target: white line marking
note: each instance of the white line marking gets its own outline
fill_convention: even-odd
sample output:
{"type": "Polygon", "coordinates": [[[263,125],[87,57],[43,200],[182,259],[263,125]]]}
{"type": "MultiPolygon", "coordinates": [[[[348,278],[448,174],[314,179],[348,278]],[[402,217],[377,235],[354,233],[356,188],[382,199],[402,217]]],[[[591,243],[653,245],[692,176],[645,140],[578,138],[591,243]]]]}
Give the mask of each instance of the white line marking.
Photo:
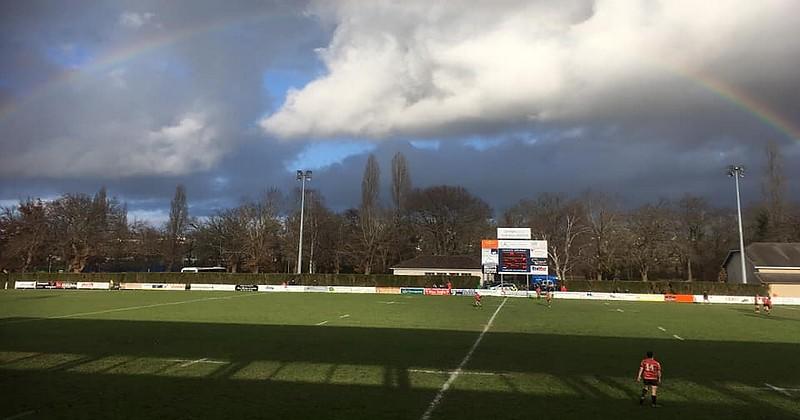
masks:
{"type": "Polygon", "coordinates": [[[324,320],[326,321],[323,321],[314,325],[319,326],[327,324],[330,321],[324,320]]]}
{"type": "Polygon", "coordinates": [[[24,417],[35,413],[35,410],[31,410],[24,412],[4,418],[3,420],[12,420],[24,417]]]}
{"type": "Polygon", "coordinates": [[[791,307],[787,306],[782,306],[780,307],[784,309],[795,310],[800,310],[800,308],[791,307]]]}
{"type": "Polygon", "coordinates": [[[492,325],[494,320],[499,312],[508,300],[507,296],[501,303],[495,311],[470,349],[458,366],[456,370],[451,373],[448,379],[443,385],[429,405],[427,409],[422,415],[421,420],[428,420],[443,398],[445,393],[460,374],[461,374],[464,367],[469,361],[485,335],[492,325]]]}
{"type": "Polygon", "coordinates": [[[616,311],[619,312],[624,313],[624,310],[620,308],[617,308],[616,311]]]}
{"type": "MultiPolygon", "coordinates": [[[[142,309],[165,306],[178,305],[197,302],[215,300],[234,298],[232,297],[210,297],[183,301],[144,305],[127,307],[105,310],[70,314],[66,315],[53,316],[42,318],[33,318],[11,321],[0,323],[2,325],[38,321],[52,319],[58,319],[78,317],[90,315],[94,315],[117,312],[142,309]]],[[[235,296],[238,297],[255,296],[259,294],[247,294],[245,295],[235,296]]]]}
{"type": "Polygon", "coordinates": [[[340,319],[347,318],[351,316],[348,314],[343,315],[339,316],[340,319]]]}
{"type": "Polygon", "coordinates": [[[679,340],[683,341],[685,340],[681,337],[675,334],[673,334],[673,337],[679,340]]]}
{"type": "Polygon", "coordinates": [[[378,303],[388,304],[386,305],[398,303],[394,301],[381,301],[378,303]]]}
{"type": "MultiPolygon", "coordinates": [[[[211,360],[204,358],[196,360],[182,359],[169,359],[166,361],[175,362],[192,362],[188,364],[190,365],[196,363],[218,364],[227,364],[230,362],[223,361],[211,360]]],[[[183,365],[179,367],[184,367],[183,365]]]]}
{"type": "Polygon", "coordinates": [[[206,361],[206,358],[200,358],[202,359],[192,360],[194,361],[189,361],[180,365],[181,368],[190,366],[194,364],[199,363],[206,361]]]}
{"type": "Polygon", "coordinates": [[[660,326],[658,326],[658,329],[662,331],[662,332],[666,332],[666,329],[664,327],[660,326]]]}
{"type": "Polygon", "coordinates": [[[787,396],[791,397],[791,395],[786,389],[774,386],[768,383],[765,383],[766,386],[773,390],[781,393],[787,396]]]}
{"type": "MultiPolygon", "coordinates": [[[[439,374],[446,374],[450,375],[455,373],[455,371],[434,370],[418,369],[410,369],[407,371],[414,373],[439,374]]],[[[501,373],[486,372],[472,371],[463,371],[459,373],[462,375],[472,375],[489,376],[493,376],[504,375],[501,373]]]]}

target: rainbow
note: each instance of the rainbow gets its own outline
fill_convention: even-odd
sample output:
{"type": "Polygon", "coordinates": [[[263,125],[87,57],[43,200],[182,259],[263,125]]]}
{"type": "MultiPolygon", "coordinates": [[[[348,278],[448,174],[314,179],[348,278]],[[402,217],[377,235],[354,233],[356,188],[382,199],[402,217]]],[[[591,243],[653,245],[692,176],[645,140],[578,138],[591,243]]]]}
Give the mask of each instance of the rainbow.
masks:
{"type": "MultiPolygon", "coordinates": [[[[155,31],[151,36],[109,52],[79,71],[71,70],[65,71],[34,88],[24,98],[0,107],[0,122],[44,94],[74,81],[81,75],[100,72],[120,65],[163,47],[181,42],[197,35],[221,30],[233,25],[244,25],[256,23],[268,17],[274,17],[278,15],[265,13],[243,16],[234,16],[207,23],[170,32],[155,31]]],[[[719,79],[697,70],[666,65],[662,67],[684,79],[689,80],[730,103],[793,140],[800,141],[800,128],[771,107],[745,92],[719,79]]]]}
{"type": "Polygon", "coordinates": [[[768,105],[743,91],[717,78],[697,70],[691,70],[684,68],[675,72],[692,81],[718,96],[759,120],[766,125],[771,127],[784,135],[790,139],[800,141],[800,128],[768,105]]]}
{"type": "Polygon", "coordinates": [[[0,107],[0,123],[14,113],[47,93],[69,84],[83,75],[105,71],[121,65],[164,47],[176,44],[199,35],[222,30],[235,25],[242,26],[257,23],[267,18],[281,16],[273,13],[265,13],[242,16],[233,16],[199,25],[183,28],[169,32],[154,30],[152,34],[141,39],[105,53],[79,70],[65,70],[52,77],[30,90],[24,97],[0,107]]]}

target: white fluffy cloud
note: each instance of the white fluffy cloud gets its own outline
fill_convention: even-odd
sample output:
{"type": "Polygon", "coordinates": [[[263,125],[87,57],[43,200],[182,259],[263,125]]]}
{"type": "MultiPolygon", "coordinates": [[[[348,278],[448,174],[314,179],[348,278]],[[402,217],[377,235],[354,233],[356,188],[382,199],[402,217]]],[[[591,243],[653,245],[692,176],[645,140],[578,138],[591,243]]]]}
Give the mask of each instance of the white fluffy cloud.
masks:
{"type": "Polygon", "coordinates": [[[689,78],[685,73],[703,72],[741,87],[757,78],[781,77],[800,51],[795,32],[800,25],[797,3],[792,0],[701,2],[690,0],[635,1],[625,0],[583,0],[476,2],[467,1],[437,2],[424,0],[396,2],[385,1],[322,3],[310,11],[336,26],[331,43],[318,53],[328,72],[299,90],[290,91],[279,110],[259,122],[266,133],[282,138],[354,136],[377,138],[399,135],[439,135],[465,124],[524,124],[606,116],[612,113],[629,116],[636,113],[644,100],[653,106],[688,106],[686,97],[674,90],[689,78]],[[770,62],[753,73],[753,64],[770,62]]]}
{"type": "Polygon", "coordinates": [[[210,169],[225,155],[225,148],[218,135],[218,131],[207,116],[201,113],[186,113],[171,123],[153,130],[130,122],[111,121],[94,127],[90,136],[78,137],[67,136],[48,140],[42,147],[27,151],[9,160],[2,159],[3,171],[18,176],[70,177],[93,176],[104,178],[112,178],[145,175],[158,175],[169,176],[189,174],[210,169]]]}
{"type": "Polygon", "coordinates": [[[155,13],[145,12],[138,12],[124,11],[120,16],[118,21],[121,26],[134,29],[137,29],[151,22],[155,16],[155,13]]]}

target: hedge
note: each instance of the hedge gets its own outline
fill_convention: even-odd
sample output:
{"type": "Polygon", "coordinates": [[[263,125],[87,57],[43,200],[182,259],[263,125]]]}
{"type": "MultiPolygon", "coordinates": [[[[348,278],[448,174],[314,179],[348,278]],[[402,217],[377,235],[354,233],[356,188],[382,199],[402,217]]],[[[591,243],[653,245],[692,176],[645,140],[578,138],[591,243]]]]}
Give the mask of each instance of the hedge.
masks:
{"type": "Polygon", "coordinates": [[[376,286],[397,287],[401,286],[420,287],[429,287],[435,285],[445,285],[449,280],[454,288],[478,288],[480,278],[471,276],[397,276],[386,274],[365,275],[359,274],[313,274],[249,273],[177,273],[129,272],[127,273],[11,273],[9,281],[47,281],[54,280],[78,282],[83,281],[113,281],[117,283],[185,283],[234,284],[264,284],[279,285],[283,283],[301,285],[352,286],[376,286]]]}
{"type": "Polygon", "coordinates": [[[705,291],[712,295],[752,296],[758,293],[764,295],[767,291],[767,287],[760,284],[732,284],[721,282],[690,282],[678,280],[674,281],[661,280],[644,282],[640,281],[622,281],[568,280],[564,282],[569,291],[619,292],[642,293],[667,293],[700,295],[705,291]]]}

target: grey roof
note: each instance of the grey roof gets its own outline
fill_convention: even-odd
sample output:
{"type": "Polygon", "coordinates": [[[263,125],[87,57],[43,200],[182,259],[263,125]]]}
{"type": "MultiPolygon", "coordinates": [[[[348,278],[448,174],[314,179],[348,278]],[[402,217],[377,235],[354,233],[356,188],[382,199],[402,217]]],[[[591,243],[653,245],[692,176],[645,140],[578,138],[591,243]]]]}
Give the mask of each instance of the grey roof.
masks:
{"type": "Polygon", "coordinates": [[[402,262],[391,268],[419,268],[442,269],[481,269],[481,262],[479,258],[471,256],[465,256],[421,256],[408,260],[402,262]]]}
{"type": "Polygon", "coordinates": [[[800,243],[753,243],[746,247],[746,257],[756,266],[783,267],[796,267],[800,268],[800,243]]]}
{"type": "Polygon", "coordinates": [[[800,284],[800,270],[796,273],[756,273],[757,278],[758,277],[762,284],[800,284]]]}
{"type": "MultiPolygon", "coordinates": [[[[800,268],[800,243],[796,242],[786,243],[779,243],[758,242],[749,244],[746,248],[746,259],[756,267],[796,267],[800,268]]],[[[729,252],[722,266],[726,266],[729,260],[739,253],[738,249],[729,252]]]]}

